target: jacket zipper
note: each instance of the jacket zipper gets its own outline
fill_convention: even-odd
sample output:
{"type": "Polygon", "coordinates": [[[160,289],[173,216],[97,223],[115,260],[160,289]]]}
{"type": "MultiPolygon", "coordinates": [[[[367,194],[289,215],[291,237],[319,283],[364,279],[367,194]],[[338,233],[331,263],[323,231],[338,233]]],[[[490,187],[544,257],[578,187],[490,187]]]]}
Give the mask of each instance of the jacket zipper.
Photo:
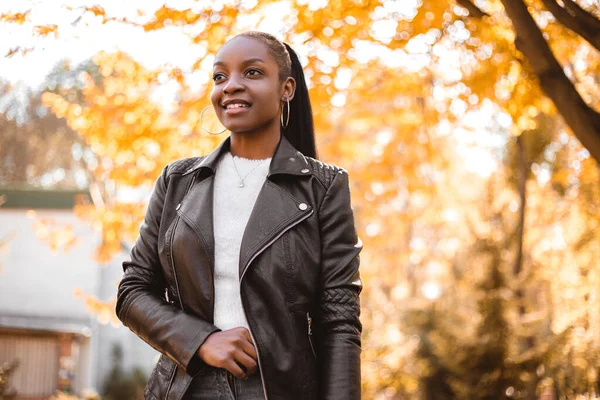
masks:
{"type": "MultiPolygon", "coordinates": [[[[170,236],[169,249],[169,257],[171,262],[171,266],[172,270],[177,291],[178,302],[182,311],[186,312],[183,305],[183,301],[181,301],[180,293],[175,267],[173,256],[173,241],[176,230],[180,217],[177,212],[176,215],[173,229],[170,236]]],[[[177,370],[177,366],[175,366],[166,391],[164,400],[168,400],[168,395],[172,386],[177,370]]],[[[190,185],[188,187],[184,196],[187,195],[195,180],[196,175],[193,175],[190,185]]]]}
{"type": "Polygon", "coordinates": [[[307,310],[306,314],[308,326],[308,338],[313,355],[316,360],[316,353],[313,345],[312,338],[312,319],[309,312],[307,310]]]}
{"type": "MultiPolygon", "coordinates": [[[[248,268],[251,263],[262,251],[273,243],[287,231],[296,225],[309,217],[313,214],[314,210],[312,210],[307,214],[305,215],[297,221],[284,229],[275,237],[267,243],[260,248],[254,255],[246,264],[240,278],[240,289],[242,280],[248,268]]],[[[268,400],[268,397],[264,378],[263,371],[260,360],[260,356],[258,346],[258,344],[255,340],[251,329],[249,331],[253,342],[255,345],[260,372],[263,389],[265,397],[265,400],[268,400]]],[[[242,301],[242,307],[247,321],[248,319],[244,305],[244,301],[242,301]]],[[[249,320],[247,325],[251,328],[249,320]]]]}

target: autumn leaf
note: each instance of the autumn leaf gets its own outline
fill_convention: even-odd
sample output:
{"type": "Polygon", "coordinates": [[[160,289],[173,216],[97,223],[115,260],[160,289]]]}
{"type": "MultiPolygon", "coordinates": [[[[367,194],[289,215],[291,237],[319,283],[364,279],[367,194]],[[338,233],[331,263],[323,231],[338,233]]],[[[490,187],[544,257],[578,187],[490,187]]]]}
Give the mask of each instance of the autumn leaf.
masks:
{"type": "Polygon", "coordinates": [[[90,12],[96,16],[106,17],[105,16],[105,12],[104,8],[98,5],[95,5],[91,7],[85,7],[85,10],[89,12],[90,12]]]}
{"type": "Polygon", "coordinates": [[[34,31],[37,35],[41,36],[45,36],[51,33],[54,33],[54,37],[57,38],[58,36],[57,25],[53,24],[49,25],[39,26],[34,26],[34,31]]]}
{"type": "Polygon", "coordinates": [[[32,10],[27,10],[26,12],[20,13],[4,13],[0,14],[0,21],[4,21],[19,24],[24,24],[24,23],[29,21],[29,15],[31,11],[32,10]]]}
{"type": "Polygon", "coordinates": [[[6,57],[11,57],[15,55],[16,54],[20,54],[24,56],[25,55],[34,50],[34,48],[32,47],[28,48],[24,48],[20,46],[16,46],[18,47],[11,48],[7,53],[5,56],[6,57]]]}

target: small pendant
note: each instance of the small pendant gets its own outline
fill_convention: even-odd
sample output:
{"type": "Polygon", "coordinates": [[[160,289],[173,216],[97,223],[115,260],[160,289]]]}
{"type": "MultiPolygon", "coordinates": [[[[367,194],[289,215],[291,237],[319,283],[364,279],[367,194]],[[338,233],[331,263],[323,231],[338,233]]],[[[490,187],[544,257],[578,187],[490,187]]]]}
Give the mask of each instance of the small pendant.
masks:
{"type": "Polygon", "coordinates": [[[240,187],[244,187],[244,185],[243,181],[240,181],[239,187],[242,188],[240,187]]]}

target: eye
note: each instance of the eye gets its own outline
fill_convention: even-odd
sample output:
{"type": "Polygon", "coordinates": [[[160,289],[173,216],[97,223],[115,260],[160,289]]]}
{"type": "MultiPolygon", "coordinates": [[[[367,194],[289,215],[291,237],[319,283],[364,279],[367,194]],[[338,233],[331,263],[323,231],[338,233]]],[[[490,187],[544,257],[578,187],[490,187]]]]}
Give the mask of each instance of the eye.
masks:
{"type": "Polygon", "coordinates": [[[252,68],[247,71],[248,75],[249,74],[252,72],[256,72],[256,74],[250,74],[252,75],[257,75],[261,73],[261,71],[257,69],[252,68]]]}
{"type": "Polygon", "coordinates": [[[215,73],[217,74],[214,74],[212,79],[214,80],[212,81],[217,81],[220,76],[224,76],[224,75],[220,73],[215,73]]]}

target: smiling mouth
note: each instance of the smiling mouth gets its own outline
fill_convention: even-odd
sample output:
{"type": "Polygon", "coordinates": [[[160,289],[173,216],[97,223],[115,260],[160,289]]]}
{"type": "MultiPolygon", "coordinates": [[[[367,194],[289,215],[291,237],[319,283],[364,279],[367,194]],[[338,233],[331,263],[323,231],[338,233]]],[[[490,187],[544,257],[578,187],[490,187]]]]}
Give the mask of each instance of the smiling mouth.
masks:
{"type": "Polygon", "coordinates": [[[249,111],[247,110],[251,107],[249,104],[237,103],[230,103],[223,107],[226,114],[229,115],[234,115],[243,113],[249,111]]]}
{"type": "Polygon", "coordinates": [[[227,110],[229,110],[241,108],[248,108],[251,106],[247,104],[237,103],[233,103],[225,106],[223,107],[227,110]]]}

